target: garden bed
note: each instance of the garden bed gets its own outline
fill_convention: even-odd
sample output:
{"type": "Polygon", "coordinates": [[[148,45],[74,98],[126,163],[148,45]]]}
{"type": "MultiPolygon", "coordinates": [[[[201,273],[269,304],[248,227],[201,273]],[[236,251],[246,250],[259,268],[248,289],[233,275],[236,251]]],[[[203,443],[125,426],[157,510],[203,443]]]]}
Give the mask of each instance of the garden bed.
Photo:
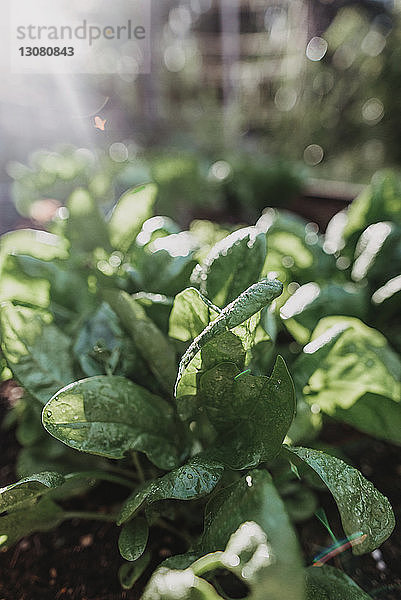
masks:
{"type": "MultiPolygon", "coordinates": [[[[74,520],[65,523],[55,530],[47,533],[35,534],[22,540],[13,548],[5,552],[0,552],[0,600],[139,600],[147,577],[140,578],[133,590],[122,590],[117,576],[121,561],[117,551],[118,533],[113,524],[74,520]]],[[[399,449],[392,445],[372,439],[344,425],[332,423],[325,428],[322,436],[327,443],[342,448],[355,466],[391,499],[398,524],[391,538],[382,545],[380,556],[353,557],[349,550],[335,559],[332,565],[344,570],[376,600],[399,600],[401,589],[401,565],[399,559],[401,552],[401,469],[399,449]]],[[[110,511],[113,504],[121,502],[124,497],[115,486],[111,487],[104,482],[82,500],[71,502],[69,508],[110,511]]],[[[317,519],[313,518],[298,526],[298,531],[305,554],[311,560],[321,549],[331,544],[329,536],[317,519]]],[[[3,432],[0,441],[0,471],[2,483],[11,483],[17,479],[12,467],[19,448],[13,431],[3,432]]],[[[185,552],[185,545],[177,535],[160,529],[153,532],[152,544],[161,561],[173,554],[185,552]]],[[[329,502],[329,494],[321,494],[321,502],[327,506],[329,521],[341,529],[335,505],[329,502]]],[[[6,414],[8,402],[6,397],[2,394],[0,409],[0,423],[6,414]]]]}
{"type": "MultiPolygon", "coordinates": [[[[105,219],[88,192],[79,189],[69,199],[67,217],[55,222],[52,234],[21,230],[3,239],[3,298],[1,321],[3,381],[13,374],[21,388],[6,380],[2,385],[2,412],[11,407],[0,467],[4,483],[14,484],[0,491],[0,544],[12,546],[0,555],[3,576],[0,589],[5,599],[68,598],[140,598],[145,585],[144,599],[170,598],[171,594],[156,591],[174,583],[174,593],[183,599],[195,585],[212,598],[245,597],[251,589],[257,599],[265,590],[286,588],[287,598],[302,600],[302,580],[307,582],[308,600],[345,598],[352,588],[358,598],[396,598],[401,580],[396,558],[400,550],[397,534],[389,538],[400,510],[400,486],[393,488],[399,472],[397,446],[400,442],[398,393],[401,365],[397,353],[400,341],[396,325],[385,339],[396,303],[388,302],[375,311],[374,300],[392,277],[399,240],[395,199],[399,181],[385,173],[349,209],[343,245],[319,234],[318,227],[284,211],[267,210],[255,226],[235,230],[205,221],[180,232],[173,220],[151,215],[157,189],[151,183],[124,193],[111,217],[105,219]],[[365,247],[357,240],[378,230],[386,236],[358,280],[353,269],[365,247]],[[348,551],[334,553],[329,567],[315,557],[345,535],[348,551]],[[273,551],[277,560],[259,563],[250,577],[250,565],[259,552],[267,559],[273,551]],[[379,218],[395,221],[392,229],[377,222],[377,200],[384,205],[379,218]],[[302,554],[293,532],[298,531],[302,554]],[[171,557],[162,570],[156,567],[171,557]]],[[[392,284],[384,301],[398,293],[392,284]]]]}

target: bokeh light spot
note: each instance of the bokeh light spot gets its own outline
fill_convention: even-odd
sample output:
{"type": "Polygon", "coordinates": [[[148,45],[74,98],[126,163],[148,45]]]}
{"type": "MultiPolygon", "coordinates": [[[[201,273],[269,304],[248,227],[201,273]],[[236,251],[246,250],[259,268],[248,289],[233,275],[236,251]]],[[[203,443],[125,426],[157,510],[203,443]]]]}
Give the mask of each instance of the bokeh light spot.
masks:
{"type": "Polygon", "coordinates": [[[316,36],[311,39],[308,44],[306,50],[306,55],[309,60],[314,61],[320,61],[325,55],[327,51],[328,47],[327,41],[325,39],[316,36]]]}

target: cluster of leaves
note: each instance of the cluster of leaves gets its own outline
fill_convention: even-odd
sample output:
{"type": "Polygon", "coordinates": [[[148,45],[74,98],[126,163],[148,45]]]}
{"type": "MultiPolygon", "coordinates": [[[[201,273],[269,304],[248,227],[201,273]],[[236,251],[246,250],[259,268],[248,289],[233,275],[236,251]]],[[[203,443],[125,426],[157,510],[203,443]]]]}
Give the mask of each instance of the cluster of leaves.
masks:
{"type": "Polygon", "coordinates": [[[61,203],[78,187],[85,187],[100,205],[110,206],[122,191],[145,181],[153,181],[158,185],[157,212],[173,217],[180,213],[185,220],[200,208],[207,206],[209,210],[226,209],[255,218],[265,206],[273,205],[282,206],[288,204],[302,188],[304,177],[302,171],[291,163],[273,161],[267,156],[255,156],[244,154],[234,154],[214,163],[214,158],[200,155],[187,151],[143,152],[139,154],[135,145],[127,142],[127,156],[116,162],[105,152],[99,149],[95,152],[71,146],[54,151],[38,151],[31,154],[28,166],[14,161],[8,165],[9,174],[13,178],[12,195],[18,211],[25,216],[30,216],[41,222],[45,222],[49,200],[61,203]]]}
{"type": "Polygon", "coordinates": [[[395,524],[390,502],[354,468],[337,457],[317,449],[319,429],[325,414],[369,433],[399,444],[401,361],[382,333],[372,328],[378,311],[371,310],[370,295],[377,299],[377,265],[393,266],[378,249],[362,279],[351,281],[364,246],[354,240],[365,235],[379,214],[399,221],[396,181],[388,175],[356,201],[365,209],[348,211],[340,256],[333,233],[323,238],[314,226],[288,214],[268,209],[255,225],[230,232],[203,221],[182,232],[168,217],[151,217],[157,189],[152,183],[126,192],[106,220],[88,191],[80,188],[72,194],[63,213],[52,223],[51,232],[22,230],[4,235],[0,243],[0,321],[3,379],[14,376],[24,392],[6,422],[17,425],[17,437],[23,448],[18,459],[19,481],[0,490],[0,544],[7,547],[29,533],[54,527],[64,520],[77,516],[115,521],[121,528],[118,547],[125,561],[120,570],[121,585],[129,589],[149,566],[148,533],[155,527],[178,527],[188,542],[187,553],[167,559],[153,574],[142,597],[147,600],[227,598],[225,583],[229,572],[248,599],[363,599],[369,597],[343,573],[331,567],[304,567],[292,522],[310,517],[318,509],[314,490],[328,487],[337,505],[346,536],[361,535],[353,550],[357,555],[372,551],[388,538],[395,524]],[[65,508],[65,501],[103,480],[132,489],[117,513],[76,513],[65,508]],[[342,268],[348,255],[352,268],[342,268]]]}

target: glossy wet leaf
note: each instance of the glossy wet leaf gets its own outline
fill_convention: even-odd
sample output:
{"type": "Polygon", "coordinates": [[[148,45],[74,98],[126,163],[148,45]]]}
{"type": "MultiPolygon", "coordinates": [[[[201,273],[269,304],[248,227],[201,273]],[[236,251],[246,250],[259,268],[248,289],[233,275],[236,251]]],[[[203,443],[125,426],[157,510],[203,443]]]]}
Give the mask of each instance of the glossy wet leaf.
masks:
{"type": "Polygon", "coordinates": [[[233,469],[243,469],[248,467],[257,466],[260,462],[272,460],[280,451],[281,445],[293,419],[295,408],[295,395],[292,381],[283,359],[279,356],[270,377],[254,376],[246,373],[242,374],[233,363],[223,363],[206,372],[201,378],[200,385],[202,397],[202,406],[217,433],[217,439],[211,451],[216,458],[233,469]]]}
{"type": "Polygon", "coordinates": [[[297,540],[281,499],[267,471],[253,470],[237,482],[222,490],[209,501],[205,513],[205,525],[201,546],[204,553],[225,550],[227,564],[240,566],[241,562],[246,569],[241,573],[242,579],[252,587],[251,599],[255,600],[291,598],[293,600],[303,600],[303,569],[297,540]],[[258,555],[256,546],[263,545],[263,551],[258,555]],[[252,547],[256,555],[254,559],[249,560],[252,547]],[[253,523],[244,526],[247,521],[253,523]]]}
{"type": "MultiPolygon", "coordinates": [[[[181,380],[185,375],[189,367],[192,372],[191,362],[199,360],[199,352],[218,336],[231,330],[240,340],[247,355],[245,359],[250,360],[250,350],[253,346],[257,335],[260,341],[269,339],[267,334],[258,327],[260,321],[261,311],[282,293],[283,286],[280,281],[265,278],[252,285],[241,293],[238,297],[223,309],[214,320],[210,322],[192,342],[181,358],[175,385],[175,395],[178,399],[182,393],[180,389],[181,380]]],[[[194,370],[198,370],[197,362],[194,370]]],[[[233,360],[229,355],[228,360],[233,360]]]]}
{"type": "Polygon", "coordinates": [[[128,561],[135,561],[141,557],[145,550],[147,543],[149,532],[147,520],[141,517],[136,517],[123,526],[122,530],[119,536],[118,544],[120,553],[123,558],[128,561]]]}
{"type": "Polygon", "coordinates": [[[174,470],[160,478],[146,483],[129,497],[122,507],[117,523],[120,524],[125,522],[137,513],[142,507],[157,501],[167,499],[186,500],[190,500],[202,497],[208,495],[216,486],[222,477],[224,470],[224,466],[215,461],[198,456],[192,459],[186,464],[174,470]]]}
{"type": "Polygon", "coordinates": [[[119,570],[119,579],[122,587],[127,590],[132,588],[136,582],[141,576],[147,567],[150,561],[151,557],[150,553],[146,552],[139,558],[133,562],[124,563],[119,570]]]}
{"type": "Polygon", "coordinates": [[[62,474],[54,472],[42,472],[25,478],[15,483],[0,489],[0,513],[13,510],[19,509],[28,504],[33,500],[44,494],[50,490],[61,486],[65,480],[62,474]]]}
{"type": "Polygon", "coordinates": [[[173,411],[167,402],[138,385],[125,378],[116,376],[98,376],[76,382],[57,392],[44,408],[42,417],[44,426],[50,434],[74,449],[114,459],[121,459],[129,450],[136,450],[146,453],[150,460],[162,469],[170,469],[177,465],[183,451],[179,444],[184,443],[175,419],[173,411]]]}
{"type": "Polygon", "coordinates": [[[119,318],[123,326],[130,336],[134,343],[138,351],[163,390],[168,393],[172,393],[176,374],[176,367],[174,350],[166,337],[153,322],[148,317],[144,309],[139,302],[130,297],[126,292],[115,290],[108,290],[104,292],[104,297],[119,318]]]}
{"type": "Polygon", "coordinates": [[[245,368],[246,354],[243,343],[240,338],[230,331],[227,331],[218,335],[202,348],[202,349],[192,360],[184,371],[180,379],[176,392],[176,401],[178,410],[181,417],[185,420],[192,418],[201,405],[200,392],[200,378],[207,370],[212,368],[222,362],[230,361],[241,371],[245,368]]]}
{"type": "Polygon", "coordinates": [[[2,342],[1,347],[8,364],[14,375],[22,385],[31,395],[44,404],[59,389],[75,379],[73,369],[70,339],[56,326],[52,323],[50,315],[47,313],[5,302],[0,308],[0,326],[2,342]]]}
{"type": "Polygon", "coordinates": [[[302,355],[294,365],[295,381],[303,379],[302,393],[307,403],[318,405],[322,411],[359,429],[380,438],[401,444],[401,361],[395,352],[391,349],[383,335],[356,319],[344,317],[329,317],[321,320],[312,337],[312,341],[305,347],[302,355]]]}
{"type": "Polygon", "coordinates": [[[140,231],[143,223],[151,216],[153,207],[157,193],[157,187],[153,184],[148,184],[131,189],[123,194],[114,208],[109,224],[110,237],[113,247],[123,252],[127,252],[135,241],[136,237],[140,231]]]}
{"type": "Polygon", "coordinates": [[[321,567],[308,567],[306,570],[306,600],[368,600],[372,598],[365,592],[349,577],[341,570],[326,565],[321,567]]]}
{"type": "Polygon", "coordinates": [[[266,245],[265,236],[257,231],[255,227],[248,227],[234,232],[216,244],[211,250],[201,266],[197,271],[196,276],[200,282],[200,290],[214,303],[222,307],[235,299],[245,289],[258,280],[266,257],[266,245]]]}
{"type": "Polygon", "coordinates": [[[20,539],[35,532],[43,531],[47,531],[56,527],[63,521],[63,510],[48,498],[42,498],[37,504],[14,511],[0,517],[0,548],[9,548],[20,539]]]}
{"type": "Polygon", "coordinates": [[[329,489],[335,500],[339,510],[343,527],[346,535],[350,536],[358,532],[366,535],[366,539],[353,546],[354,554],[363,554],[372,551],[382,544],[390,535],[394,528],[395,523],[393,511],[387,498],[380,493],[358,470],[348,465],[341,460],[317,450],[299,447],[288,447],[286,451],[291,460],[297,457],[311,467],[319,476],[329,489]]]}

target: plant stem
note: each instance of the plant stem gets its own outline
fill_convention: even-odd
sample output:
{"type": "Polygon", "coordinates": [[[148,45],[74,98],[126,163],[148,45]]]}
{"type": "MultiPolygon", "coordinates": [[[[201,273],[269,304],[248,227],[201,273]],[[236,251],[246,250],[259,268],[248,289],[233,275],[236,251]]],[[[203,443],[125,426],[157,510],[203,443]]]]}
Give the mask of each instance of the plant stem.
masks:
{"type": "Polygon", "coordinates": [[[133,489],[136,487],[135,483],[119,476],[103,472],[93,471],[87,471],[83,472],[72,473],[65,476],[65,480],[84,478],[96,479],[98,480],[109,481],[133,489]]]}
{"type": "Polygon", "coordinates": [[[190,566],[195,575],[200,576],[207,572],[218,568],[222,566],[221,559],[223,552],[219,551],[215,551],[217,552],[207,554],[196,561],[190,566]]]}
{"type": "Polygon", "coordinates": [[[128,469],[126,469],[122,467],[115,466],[111,464],[108,464],[104,467],[109,471],[114,472],[118,474],[120,474],[126,477],[128,477],[132,479],[136,479],[136,474],[128,469]]]}
{"type": "Polygon", "coordinates": [[[66,511],[63,516],[66,519],[77,519],[94,520],[101,521],[114,522],[118,519],[116,514],[105,514],[96,512],[76,511],[66,511]]]}
{"type": "Polygon", "coordinates": [[[145,482],[145,477],[140,461],[139,457],[137,452],[133,451],[131,455],[139,478],[141,482],[145,482]]]}

